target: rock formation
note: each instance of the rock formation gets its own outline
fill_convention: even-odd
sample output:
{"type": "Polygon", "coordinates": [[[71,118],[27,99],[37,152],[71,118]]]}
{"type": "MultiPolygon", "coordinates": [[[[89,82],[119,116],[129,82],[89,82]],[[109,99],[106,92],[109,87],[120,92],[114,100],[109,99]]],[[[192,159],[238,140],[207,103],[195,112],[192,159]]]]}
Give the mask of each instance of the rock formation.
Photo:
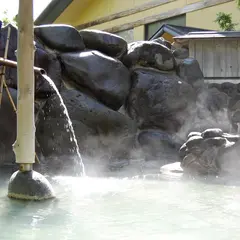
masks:
{"type": "MultiPolygon", "coordinates": [[[[141,41],[128,44],[124,39],[116,35],[96,30],[83,30],[79,32],[72,26],[55,24],[39,26],[34,28],[36,50],[35,55],[35,66],[43,68],[54,82],[63,98],[69,112],[83,158],[89,161],[99,161],[104,167],[113,166],[124,166],[123,161],[128,162],[138,152],[138,157],[143,158],[147,161],[156,160],[161,165],[173,162],[181,158],[184,169],[193,169],[200,164],[202,169],[196,168],[201,172],[219,172],[214,156],[229,146],[230,138],[225,136],[206,137],[205,133],[199,134],[206,129],[220,127],[226,132],[230,129],[237,131],[238,125],[240,86],[230,84],[221,84],[204,85],[202,72],[197,61],[184,55],[168,42],[163,39],[151,41],[141,41]],[[214,154],[211,160],[205,158],[209,147],[214,154]],[[199,132],[190,134],[188,141],[184,144],[187,135],[193,131],[199,132]],[[203,142],[207,149],[201,148],[203,142]],[[181,145],[180,154],[179,158],[178,151],[181,145]],[[199,147],[195,148],[196,143],[199,147]]],[[[71,164],[72,146],[70,134],[65,127],[66,121],[59,101],[50,85],[39,75],[35,75],[36,137],[37,149],[42,165],[49,171],[53,170],[57,172],[64,169],[66,165],[71,164]]],[[[8,136],[8,138],[2,137],[0,141],[0,167],[14,163],[14,157],[11,146],[15,139],[16,129],[15,114],[12,110],[4,89],[0,120],[0,136],[8,136]]],[[[17,30],[13,25],[8,25],[0,30],[0,57],[4,53],[8,26],[12,29],[8,54],[8,59],[16,61],[17,37],[17,30]]],[[[17,81],[16,69],[7,67],[6,72],[7,84],[16,100],[17,81]]]]}

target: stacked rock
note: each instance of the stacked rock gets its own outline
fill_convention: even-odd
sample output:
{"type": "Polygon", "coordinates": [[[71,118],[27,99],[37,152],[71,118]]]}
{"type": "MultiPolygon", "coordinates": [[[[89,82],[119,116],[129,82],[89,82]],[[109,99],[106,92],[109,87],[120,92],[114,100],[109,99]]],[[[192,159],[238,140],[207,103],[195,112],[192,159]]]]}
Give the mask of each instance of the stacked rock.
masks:
{"type": "Polygon", "coordinates": [[[169,162],[173,162],[177,159],[172,155],[176,155],[179,144],[175,135],[185,123],[186,119],[189,114],[189,110],[195,104],[196,90],[201,84],[194,84],[198,82],[203,83],[203,76],[197,61],[193,59],[189,59],[180,63],[182,64],[177,64],[170,45],[162,39],[152,41],[142,41],[130,43],[128,47],[128,52],[123,58],[123,63],[129,68],[131,75],[131,88],[125,105],[127,114],[136,121],[137,125],[140,130],[137,139],[139,144],[143,151],[142,156],[149,160],[162,160],[162,164],[169,162]]]}
{"type": "Polygon", "coordinates": [[[179,151],[180,158],[182,159],[181,166],[183,168],[184,172],[193,175],[218,175],[222,170],[221,166],[222,164],[220,160],[222,155],[229,149],[234,147],[233,146],[237,143],[239,139],[239,135],[235,135],[224,133],[221,129],[217,128],[213,128],[211,129],[207,129],[202,132],[193,132],[189,133],[187,141],[182,145],[179,151]]]}
{"type": "MultiPolygon", "coordinates": [[[[190,58],[180,59],[172,45],[163,39],[159,39],[152,41],[139,41],[128,44],[124,39],[116,35],[97,30],[85,30],[77,31],[73,26],[57,24],[37,26],[34,30],[36,51],[35,56],[35,66],[44,68],[48,75],[54,82],[63,98],[70,115],[79,145],[81,153],[91,159],[98,159],[104,165],[103,159],[130,159],[133,148],[137,146],[141,149],[141,156],[148,160],[163,160],[162,165],[176,160],[178,150],[183,141],[178,135],[179,131],[188,132],[195,124],[190,116],[194,116],[194,112],[197,107],[197,95],[203,88],[203,75],[198,63],[195,59],[190,58]]],[[[50,85],[39,75],[35,75],[36,114],[36,132],[37,142],[42,154],[45,158],[48,169],[60,169],[70,162],[70,155],[74,155],[70,133],[65,129],[66,121],[59,101],[50,85]]],[[[10,25],[1,29],[0,36],[0,55],[3,56],[7,37],[7,28],[11,27],[11,35],[8,54],[8,59],[16,61],[17,37],[17,29],[10,25]]],[[[15,137],[15,128],[10,121],[3,121],[4,125],[0,128],[0,135],[4,136],[6,129],[11,136],[8,144],[0,144],[0,156],[5,156],[7,152],[12,152],[12,141],[15,137]]],[[[17,89],[17,82],[16,69],[6,68],[6,75],[7,83],[10,88],[17,89]]],[[[11,117],[3,106],[0,110],[1,118],[11,117]]],[[[214,107],[221,101],[210,101],[210,109],[218,109],[214,107]]],[[[0,167],[9,160],[0,158],[0,167]]],[[[225,101],[224,94],[221,103],[225,101]]],[[[202,121],[206,121],[205,115],[202,121]]]]}

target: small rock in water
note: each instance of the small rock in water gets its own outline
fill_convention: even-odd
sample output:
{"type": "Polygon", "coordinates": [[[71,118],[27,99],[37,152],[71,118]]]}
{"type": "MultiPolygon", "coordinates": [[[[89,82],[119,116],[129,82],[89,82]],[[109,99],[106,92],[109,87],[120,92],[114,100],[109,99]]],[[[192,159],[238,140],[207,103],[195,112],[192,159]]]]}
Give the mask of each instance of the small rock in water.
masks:
{"type": "Polygon", "coordinates": [[[179,151],[179,155],[182,160],[189,152],[188,149],[186,145],[186,143],[185,143],[180,147],[179,151]]]}
{"type": "Polygon", "coordinates": [[[177,176],[175,175],[181,176],[183,174],[183,170],[181,166],[181,163],[179,162],[174,162],[176,163],[167,164],[161,167],[160,169],[160,173],[169,175],[173,175],[177,176]]]}
{"type": "Polygon", "coordinates": [[[222,137],[226,138],[228,141],[233,142],[238,142],[240,138],[240,136],[235,134],[236,135],[233,134],[223,133],[223,136],[222,137]]]}
{"type": "Polygon", "coordinates": [[[206,139],[206,138],[221,137],[222,137],[223,133],[223,131],[221,129],[217,128],[212,128],[210,129],[206,129],[206,130],[202,132],[201,136],[206,139]]]}
{"type": "Polygon", "coordinates": [[[207,147],[212,147],[217,146],[215,147],[220,147],[226,144],[227,141],[226,138],[220,137],[214,137],[210,138],[204,139],[204,143],[205,143],[207,147]]]}
{"type": "Polygon", "coordinates": [[[189,138],[186,143],[187,148],[190,149],[194,147],[201,147],[203,143],[203,138],[200,136],[193,136],[189,138]]]}
{"type": "Polygon", "coordinates": [[[182,169],[183,167],[184,172],[190,175],[194,175],[205,174],[207,173],[207,168],[201,165],[198,161],[198,156],[197,158],[194,154],[190,153],[191,154],[186,155],[181,164],[182,169]]]}
{"type": "Polygon", "coordinates": [[[201,136],[201,133],[199,132],[190,132],[187,137],[188,139],[194,136],[201,136]]]}

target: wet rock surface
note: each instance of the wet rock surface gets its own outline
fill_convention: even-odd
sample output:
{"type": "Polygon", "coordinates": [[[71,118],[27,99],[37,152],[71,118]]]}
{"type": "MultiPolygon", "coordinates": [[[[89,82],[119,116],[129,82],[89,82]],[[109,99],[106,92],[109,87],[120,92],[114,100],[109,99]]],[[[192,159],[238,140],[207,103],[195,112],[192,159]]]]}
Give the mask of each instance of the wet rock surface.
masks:
{"type": "MultiPolygon", "coordinates": [[[[47,75],[51,78],[58,89],[60,89],[60,88],[62,84],[62,71],[60,62],[58,59],[56,54],[52,53],[50,53],[36,45],[35,58],[35,66],[38,67],[43,68],[46,72],[47,75]]],[[[35,73],[35,92],[37,97],[45,97],[49,95],[50,94],[54,93],[54,90],[46,80],[39,74],[35,73]]]]}
{"type": "Polygon", "coordinates": [[[117,111],[123,104],[129,92],[130,84],[130,77],[128,69],[119,61],[103,54],[97,51],[85,51],[78,53],[69,53],[61,54],[61,58],[63,63],[64,68],[63,73],[70,79],[75,82],[76,86],[82,86],[87,88],[103,103],[107,106],[117,111]]]}
{"type": "MultiPolygon", "coordinates": [[[[81,153],[84,155],[93,157],[100,156],[104,150],[106,156],[114,155],[115,157],[126,154],[125,152],[130,151],[131,143],[136,132],[136,125],[131,119],[115,111],[114,111],[100,103],[95,99],[77,90],[63,90],[61,94],[70,115],[78,142],[81,153]]],[[[65,158],[65,162],[55,158],[59,156],[62,160],[62,156],[67,156],[72,155],[73,144],[70,140],[72,136],[68,130],[67,121],[61,109],[59,100],[57,96],[51,96],[44,106],[37,127],[37,137],[42,149],[43,155],[53,157],[62,164],[69,164],[65,158]],[[45,138],[49,139],[47,142],[45,138]]]]}
{"type": "Polygon", "coordinates": [[[193,90],[190,85],[182,81],[177,75],[171,73],[165,74],[153,69],[139,68],[132,71],[132,87],[127,102],[127,109],[130,116],[137,121],[139,128],[149,128],[154,127],[162,129],[166,131],[175,132],[178,130],[183,122],[184,111],[187,110],[188,104],[194,101],[193,90]]]}
{"type": "Polygon", "coordinates": [[[98,30],[81,30],[79,32],[83,39],[86,48],[90,49],[97,50],[109,56],[114,57],[120,59],[127,53],[127,42],[122,38],[114,34],[113,34],[98,30]]]}
{"type": "MultiPolygon", "coordinates": [[[[134,42],[127,45],[125,40],[117,36],[106,32],[94,30],[83,30],[79,32],[71,26],[54,24],[35,27],[35,66],[43,68],[59,90],[68,110],[83,159],[89,173],[98,174],[107,171],[112,171],[116,174],[124,169],[129,169],[130,173],[143,174],[150,172],[159,173],[160,168],[175,173],[175,171],[190,175],[213,175],[237,173],[240,171],[239,155],[240,105],[240,84],[228,83],[216,83],[206,84],[203,80],[203,74],[196,60],[188,57],[188,48],[178,49],[176,44],[172,44],[161,38],[151,41],[134,42]],[[173,164],[166,167],[161,168],[164,164],[173,164]]],[[[76,154],[76,147],[63,109],[58,98],[50,85],[39,75],[35,75],[35,86],[36,150],[41,164],[35,164],[41,171],[57,174],[66,172],[70,174],[77,171],[76,154]]],[[[15,157],[12,150],[12,145],[16,137],[16,116],[4,91],[2,107],[0,109],[1,132],[0,137],[0,167],[8,165],[14,166],[15,157]]],[[[7,84],[16,102],[17,77],[15,69],[6,68],[6,74],[7,84]]],[[[11,34],[8,55],[8,59],[16,61],[17,37],[17,29],[11,25],[11,34]]],[[[7,26],[0,30],[0,58],[4,53],[7,35],[7,26]]]]}

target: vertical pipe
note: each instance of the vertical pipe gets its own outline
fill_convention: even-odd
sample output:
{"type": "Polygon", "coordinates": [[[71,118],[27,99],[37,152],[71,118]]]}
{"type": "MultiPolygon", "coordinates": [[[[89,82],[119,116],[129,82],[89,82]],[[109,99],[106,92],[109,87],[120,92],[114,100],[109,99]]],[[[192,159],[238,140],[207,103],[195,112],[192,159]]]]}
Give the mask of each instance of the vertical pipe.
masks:
{"type": "Polygon", "coordinates": [[[18,66],[17,70],[18,80],[18,88],[17,111],[17,139],[13,147],[16,157],[16,162],[20,164],[31,166],[35,160],[35,133],[34,110],[34,71],[33,67],[34,63],[34,52],[33,17],[33,0],[19,0],[18,25],[18,41],[17,58],[18,66]]]}

